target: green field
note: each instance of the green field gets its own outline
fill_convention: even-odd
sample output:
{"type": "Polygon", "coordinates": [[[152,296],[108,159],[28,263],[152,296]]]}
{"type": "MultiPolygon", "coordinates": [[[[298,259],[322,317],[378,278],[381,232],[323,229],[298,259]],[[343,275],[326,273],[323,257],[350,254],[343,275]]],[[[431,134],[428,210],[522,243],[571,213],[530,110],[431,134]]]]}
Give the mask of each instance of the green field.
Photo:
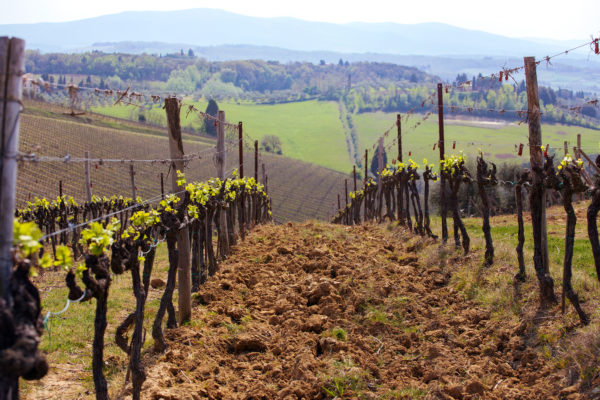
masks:
{"type": "MultiPolygon", "coordinates": [[[[469,156],[475,157],[481,148],[485,156],[494,162],[523,163],[529,161],[528,144],[528,124],[522,124],[498,122],[493,126],[491,121],[460,121],[454,120],[454,116],[450,115],[446,119],[445,128],[446,155],[462,151],[469,156]],[[519,157],[515,148],[520,142],[524,144],[523,156],[519,157]],[[456,141],[456,149],[452,148],[456,141]],[[488,123],[490,126],[481,126],[488,123]]],[[[420,163],[425,156],[430,162],[439,159],[439,148],[433,149],[434,144],[438,142],[438,115],[432,114],[429,119],[413,130],[413,126],[424,116],[418,115],[410,118],[406,123],[403,118],[403,156],[405,161],[410,151],[414,160],[420,163]]],[[[582,148],[588,153],[597,153],[600,140],[600,131],[580,127],[555,124],[542,124],[543,145],[549,144],[551,149],[559,149],[559,154],[563,155],[563,144],[566,140],[572,153],[572,147],[576,144],[577,134],[582,134],[582,148]]],[[[354,115],[354,121],[360,136],[360,149],[363,153],[366,147],[372,153],[372,147],[381,135],[396,120],[396,114],[379,112],[354,115]]],[[[389,144],[397,135],[395,128],[386,139],[384,143],[389,144]]],[[[392,150],[389,159],[395,158],[397,153],[396,146],[392,150]]]]}
{"type": "MultiPolygon", "coordinates": [[[[158,129],[126,121],[120,124],[111,118],[94,114],[75,117],[64,115],[64,109],[55,105],[37,102],[26,102],[20,129],[20,150],[47,156],[64,157],[68,154],[74,157],[83,157],[86,150],[92,158],[115,159],[160,159],[168,157],[169,151],[166,129],[158,129]]],[[[268,153],[259,155],[259,181],[263,178],[260,165],[264,164],[268,180],[269,193],[272,199],[273,216],[276,222],[301,221],[311,218],[326,219],[333,214],[333,205],[337,200],[337,194],[342,193],[345,175],[322,166],[268,153]]],[[[19,165],[17,190],[17,200],[20,206],[36,197],[54,198],[58,195],[59,181],[62,181],[64,194],[71,195],[78,201],[85,199],[84,164],[55,161],[38,163],[28,162],[19,165]]],[[[92,192],[98,196],[131,195],[131,187],[128,162],[118,163],[92,163],[91,173],[92,192]]],[[[189,162],[186,167],[186,174],[189,180],[201,181],[215,176],[216,168],[213,160],[215,141],[194,135],[184,134],[184,150],[186,154],[198,153],[201,158],[189,162]]],[[[165,162],[135,163],[135,180],[138,194],[146,199],[160,194],[160,173],[164,174],[166,189],[170,189],[169,164],[165,162]]],[[[226,171],[230,174],[238,165],[238,148],[235,142],[227,144],[226,171]]],[[[253,175],[254,155],[245,153],[245,176],[253,175]]],[[[128,110],[124,107],[111,107],[115,111],[128,110]]]]}
{"type": "MultiPolygon", "coordinates": [[[[343,125],[340,119],[338,105],[334,102],[315,101],[310,101],[271,105],[259,105],[251,103],[221,102],[220,106],[226,113],[227,121],[242,121],[249,138],[258,140],[267,134],[277,135],[282,141],[283,154],[288,157],[323,166],[346,173],[352,168],[343,125]]],[[[462,152],[475,158],[480,148],[493,163],[528,163],[528,125],[501,121],[469,119],[458,119],[450,113],[445,122],[446,154],[462,152]],[[520,143],[524,144],[523,156],[518,158],[516,148],[520,143]]],[[[425,157],[431,162],[439,158],[439,149],[433,147],[438,140],[438,118],[433,114],[417,128],[413,128],[416,122],[422,119],[423,115],[414,115],[407,121],[403,119],[403,158],[407,159],[410,151],[414,160],[420,164],[425,157]]],[[[543,144],[559,150],[562,155],[563,142],[567,140],[570,150],[576,143],[577,134],[582,134],[583,148],[587,153],[597,153],[600,140],[600,131],[581,127],[556,124],[542,124],[543,144]]],[[[362,155],[367,148],[371,155],[379,137],[395,123],[396,113],[373,112],[351,115],[359,141],[358,152],[362,155]]],[[[140,111],[135,107],[125,106],[94,107],[94,111],[119,118],[136,119],[140,111]]],[[[158,107],[143,112],[151,123],[164,123],[164,111],[158,107]]],[[[203,123],[195,114],[182,112],[182,125],[197,128],[203,123]]],[[[386,145],[390,145],[396,134],[395,126],[385,140],[386,145]]],[[[389,161],[396,158],[396,146],[392,145],[388,153],[389,161]]],[[[206,102],[193,102],[201,111],[206,108],[206,102]]]]}
{"type": "MultiPolygon", "coordinates": [[[[352,167],[347,151],[344,131],[339,119],[338,105],[334,102],[312,101],[270,105],[258,105],[251,103],[220,102],[219,107],[226,111],[226,120],[236,123],[241,120],[244,125],[244,131],[249,138],[260,140],[265,135],[276,135],[281,139],[283,152],[285,156],[344,172],[350,171],[352,167]]],[[[119,118],[136,118],[140,111],[136,108],[129,106],[108,106],[92,108],[96,112],[119,118]]],[[[195,113],[186,114],[185,106],[182,110],[182,127],[191,125],[196,128],[201,127],[202,121],[195,113]]],[[[164,111],[155,106],[151,111],[145,110],[146,117],[153,122],[164,121],[164,111]]],[[[194,104],[199,110],[205,110],[208,103],[186,101],[186,104],[194,104]]]]}

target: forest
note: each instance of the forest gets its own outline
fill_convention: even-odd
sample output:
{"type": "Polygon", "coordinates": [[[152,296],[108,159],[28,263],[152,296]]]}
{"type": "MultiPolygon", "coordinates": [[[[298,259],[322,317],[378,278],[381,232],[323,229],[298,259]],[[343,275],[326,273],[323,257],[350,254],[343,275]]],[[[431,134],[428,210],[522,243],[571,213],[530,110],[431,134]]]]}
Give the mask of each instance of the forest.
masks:
{"type": "MultiPolygon", "coordinates": [[[[26,52],[26,71],[41,76],[46,82],[117,89],[124,89],[131,84],[151,91],[192,95],[196,98],[230,99],[254,102],[260,104],[277,104],[311,99],[343,101],[351,113],[382,111],[406,112],[424,108],[438,78],[415,68],[388,63],[339,61],[331,64],[325,63],[295,62],[283,64],[275,61],[249,60],[215,62],[195,57],[193,50],[182,50],[178,53],[162,55],[107,54],[99,51],[78,54],[26,52]]],[[[453,82],[447,82],[444,103],[453,113],[515,121],[523,120],[517,111],[526,109],[525,81],[492,79],[488,77],[459,74],[453,82]]],[[[586,104],[573,110],[573,106],[580,106],[590,94],[560,88],[556,89],[540,86],[539,91],[544,121],[598,128],[597,109],[593,104],[586,104]]]]}

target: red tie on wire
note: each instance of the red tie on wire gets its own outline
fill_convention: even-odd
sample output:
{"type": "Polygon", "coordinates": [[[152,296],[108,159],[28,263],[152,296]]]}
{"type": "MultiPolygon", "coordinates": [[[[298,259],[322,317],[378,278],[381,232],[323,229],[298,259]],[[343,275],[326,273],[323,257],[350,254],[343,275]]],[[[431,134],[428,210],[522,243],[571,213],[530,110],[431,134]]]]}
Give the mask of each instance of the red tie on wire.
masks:
{"type": "Polygon", "coordinates": [[[596,55],[600,54],[600,45],[599,47],[600,38],[598,38],[594,40],[595,47],[595,51],[594,49],[596,55]]]}
{"type": "Polygon", "coordinates": [[[549,144],[547,144],[544,152],[544,156],[547,157],[548,155],[549,144]]]}
{"type": "Polygon", "coordinates": [[[522,156],[523,152],[523,147],[525,146],[521,143],[519,146],[518,151],[518,156],[522,156]]]}
{"type": "Polygon", "coordinates": [[[433,150],[435,150],[436,146],[437,143],[434,143],[432,151],[433,150]]]}
{"type": "Polygon", "coordinates": [[[410,150],[409,153],[408,152],[409,158],[412,154],[412,153],[410,150]]]}
{"type": "Polygon", "coordinates": [[[502,82],[503,78],[503,71],[500,71],[499,74],[499,82],[502,82]]]}
{"type": "Polygon", "coordinates": [[[454,141],[453,144],[453,149],[457,148],[456,147],[456,141],[454,141]]]}

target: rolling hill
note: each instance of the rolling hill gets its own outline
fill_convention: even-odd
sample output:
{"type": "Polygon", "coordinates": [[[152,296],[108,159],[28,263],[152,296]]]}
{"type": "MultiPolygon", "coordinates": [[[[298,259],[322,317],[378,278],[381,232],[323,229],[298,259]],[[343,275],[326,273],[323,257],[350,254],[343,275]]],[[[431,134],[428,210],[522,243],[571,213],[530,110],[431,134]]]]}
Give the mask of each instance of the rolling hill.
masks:
{"type": "MultiPolygon", "coordinates": [[[[88,149],[92,158],[133,159],[160,159],[168,156],[168,144],[166,131],[93,114],[80,117],[63,116],[63,108],[56,105],[28,101],[21,119],[20,150],[24,152],[33,152],[39,155],[83,157],[88,149]]],[[[333,211],[333,203],[337,201],[337,195],[343,188],[344,174],[316,165],[271,154],[260,154],[259,164],[265,164],[275,220],[279,222],[304,220],[308,218],[326,219],[333,211]]],[[[84,200],[84,165],[80,163],[55,162],[27,162],[19,164],[17,198],[20,205],[36,196],[52,198],[58,195],[59,181],[63,181],[63,192],[79,201],[84,200]]],[[[129,163],[92,163],[91,181],[93,193],[100,196],[121,195],[131,196],[129,163]]],[[[186,154],[199,153],[203,158],[189,162],[186,173],[189,180],[204,180],[214,176],[216,172],[212,157],[215,142],[195,136],[184,135],[184,149],[186,154]]],[[[137,194],[147,199],[160,193],[160,173],[164,173],[167,190],[169,167],[168,163],[135,163],[137,194]]],[[[230,172],[238,165],[237,146],[228,143],[226,171],[230,172]]],[[[245,175],[253,174],[254,157],[246,152],[245,159],[245,175]]]]}
{"type": "Polygon", "coordinates": [[[280,47],[293,50],[324,50],[342,52],[410,54],[425,55],[489,55],[491,48],[496,56],[550,53],[561,51],[566,43],[548,44],[537,41],[511,38],[479,31],[464,29],[441,23],[401,24],[391,23],[360,23],[338,24],[306,21],[293,18],[263,18],[246,16],[215,9],[198,8],[178,11],[133,11],[70,22],[0,25],[0,36],[5,34],[26,38],[30,48],[38,48],[48,51],[68,51],[100,42],[139,41],[155,41],[173,43],[188,43],[192,45],[209,46],[228,44],[245,44],[280,47]]]}

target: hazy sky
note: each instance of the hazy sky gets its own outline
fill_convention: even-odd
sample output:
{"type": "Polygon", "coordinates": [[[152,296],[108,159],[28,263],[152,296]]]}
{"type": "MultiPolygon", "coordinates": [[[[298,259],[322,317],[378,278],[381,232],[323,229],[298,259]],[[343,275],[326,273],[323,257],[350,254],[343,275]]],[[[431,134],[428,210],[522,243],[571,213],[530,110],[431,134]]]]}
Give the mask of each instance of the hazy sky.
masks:
{"type": "Polygon", "coordinates": [[[547,0],[407,0],[403,1],[377,0],[359,1],[356,5],[347,0],[219,0],[181,0],[177,1],[139,0],[0,0],[0,24],[67,21],[132,10],[171,10],[195,8],[218,8],[242,14],[265,17],[288,16],[306,20],[342,23],[358,21],[367,22],[390,22],[403,23],[442,22],[470,29],[483,30],[512,37],[540,37],[556,39],[587,39],[593,34],[596,38],[600,33],[600,0],[571,0],[567,1],[547,0]]]}

